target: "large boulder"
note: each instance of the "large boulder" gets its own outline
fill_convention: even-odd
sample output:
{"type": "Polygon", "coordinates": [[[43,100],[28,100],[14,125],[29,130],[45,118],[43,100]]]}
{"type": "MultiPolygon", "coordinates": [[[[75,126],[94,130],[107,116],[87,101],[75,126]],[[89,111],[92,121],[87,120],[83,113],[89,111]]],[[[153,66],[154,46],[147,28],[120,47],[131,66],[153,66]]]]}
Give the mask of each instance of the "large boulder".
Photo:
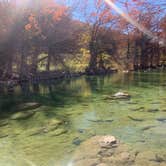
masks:
{"type": "Polygon", "coordinates": [[[125,144],[122,143],[113,136],[107,135],[109,136],[95,136],[82,143],[75,152],[71,161],[71,165],[74,166],[126,166],[165,166],[166,164],[166,153],[163,151],[144,151],[140,152],[136,150],[134,150],[125,144]]]}

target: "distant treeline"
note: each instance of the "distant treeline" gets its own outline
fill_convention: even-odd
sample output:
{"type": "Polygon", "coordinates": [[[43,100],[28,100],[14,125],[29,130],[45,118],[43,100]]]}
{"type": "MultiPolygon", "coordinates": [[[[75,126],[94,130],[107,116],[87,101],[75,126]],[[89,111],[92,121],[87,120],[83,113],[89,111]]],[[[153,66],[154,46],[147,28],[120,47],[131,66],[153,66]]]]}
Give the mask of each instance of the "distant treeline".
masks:
{"type": "Polygon", "coordinates": [[[122,17],[117,14],[112,10],[102,0],[85,0],[85,2],[80,5],[79,0],[71,1],[70,8],[67,3],[60,4],[52,0],[43,0],[29,1],[29,3],[24,4],[17,0],[0,0],[0,80],[7,80],[14,77],[27,78],[30,76],[34,76],[40,71],[86,71],[87,73],[94,74],[99,72],[103,73],[112,69],[112,68],[116,68],[119,70],[135,70],[160,67],[166,65],[166,49],[165,45],[166,33],[166,17],[164,4],[160,3],[152,3],[141,1],[126,1],[128,0],[119,1],[120,5],[132,18],[152,32],[157,38],[154,40],[129,23],[122,17]],[[74,13],[80,16],[81,19],[76,18],[74,13]],[[91,8],[86,4],[92,4],[91,8]]]}

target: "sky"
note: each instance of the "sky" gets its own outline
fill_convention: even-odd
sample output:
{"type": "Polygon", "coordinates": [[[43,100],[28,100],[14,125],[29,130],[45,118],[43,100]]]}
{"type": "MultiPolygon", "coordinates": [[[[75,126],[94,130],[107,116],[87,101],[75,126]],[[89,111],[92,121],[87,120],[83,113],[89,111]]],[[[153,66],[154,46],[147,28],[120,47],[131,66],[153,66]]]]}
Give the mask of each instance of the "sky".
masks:
{"type": "MultiPolygon", "coordinates": [[[[112,10],[118,15],[119,15],[124,18],[124,19],[135,27],[136,27],[145,34],[155,41],[158,40],[158,37],[154,35],[151,31],[142,25],[137,22],[137,21],[132,18],[132,16],[128,15],[126,9],[119,3],[114,3],[110,0],[103,0],[110,8],[110,10],[112,10]]],[[[145,0],[151,4],[153,4],[160,5],[160,6],[163,10],[163,15],[166,14],[166,1],[164,0],[145,0]]],[[[79,20],[84,21],[83,13],[80,12],[80,9],[77,13],[77,10],[74,15],[74,17],[77,19],[81,19],[79,20]]],[[[90,11],[94,9],[94,3],[93,5],[92,1],[88,1],[90,2],[84,5],[86,6],[87,4],[87,9],[90,11]]],[[[76,0],[74,4],[77,8],[77,5],[81,5],[83,1],[83,0],[76,0]],[[76,2],[77,1],[77,4],[76,2]]],[[[73,5],[71,2],[73,2],[72,0],[68,0],[67,3],[67,5],[73,5]]],[[[135,4],[131,2],[133,1],[132,0],[127,0],[132,3],[130,4],[133,5],[135,4]]],[[[162,45],[163,40],[159,41],[162,45]]],[[[129,8],[131,7],[135,7],[133,6],[129,6],[129,8]]],[[[140,7],[141,9],[141,6],[140,7]]]]}

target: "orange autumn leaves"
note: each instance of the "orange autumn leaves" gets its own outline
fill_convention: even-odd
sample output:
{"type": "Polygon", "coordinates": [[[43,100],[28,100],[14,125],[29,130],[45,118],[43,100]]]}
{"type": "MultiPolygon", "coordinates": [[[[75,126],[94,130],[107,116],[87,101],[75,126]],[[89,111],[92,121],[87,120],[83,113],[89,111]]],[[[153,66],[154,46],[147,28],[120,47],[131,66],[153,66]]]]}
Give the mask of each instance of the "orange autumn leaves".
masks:
{"type": "Polygon", "coordinates": [[[93,18],[102,24],[105,24],[109,22],[113,19],[112,11],[110,9],[105,3],[103,0],[94,0],[93,5],[94,3],[94,8],[92,12],[91,12],[89,16],[90,16],[91,19],[93,19],[93,18]]]}
{"type": "Polygon", "coordinates": [[[26,26],[25,24],[25,28],[27,31],[33,29],[31,28],[38,29],[38,25],[36,20],[35,15],[31,14],[30,15],[28,19],[29,22],[26,26]]]}
{"type": "Polygon", "coordinates": [[[39,25],[37,18],[39,17],[43,17],[46,22],[50,21],[54,23],[61,20],[61,18],[67,14],[68,8],[65,6],[56,4],[54,1],[50,0],[42,0],[40,4],[40,9],[39,7],[40,11],[39,12],[35,12],[35,14],[31,13],[28,19],[28,24],[25,25],[25,30],[29,31],[34,29],[38,30],[40,29],[38,23],[39,25]]]}

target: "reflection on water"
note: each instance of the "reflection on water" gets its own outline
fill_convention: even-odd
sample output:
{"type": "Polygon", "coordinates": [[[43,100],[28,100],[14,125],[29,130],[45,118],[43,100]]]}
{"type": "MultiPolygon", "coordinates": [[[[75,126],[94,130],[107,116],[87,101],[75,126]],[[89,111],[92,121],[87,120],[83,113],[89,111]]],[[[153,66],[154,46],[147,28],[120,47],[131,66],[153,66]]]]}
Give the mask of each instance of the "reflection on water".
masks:
{"type": "Polygon", "coordinates": [[[24,166],[28,165],[41,166],[66,166],[77,146],[83,141],[94,135],[107,134],[114,135],[135,149],[142,150],[150,149],[154,151],[160,150],[165,151],[166,147],[166,143],[165,139],[166,135],[165,129],[166,125],[166,86],[163,85],[166,83],[166,73],[154,73],[117,74],[110,76],[90,77],[82,76],[84,77],[60,81],[49,81],[33,85],[25,84],[15,89],[15,93],[11,95],[5,94],[5,91],[2,87],[0,98],[0,110],[1,114],[0,121],[0,165],[7,166],[24,166]],[[14,119],[18,110],[17,104],[32,102],[42,103],[41,107],[35,109],[35,113],[26,119],[14,119]],[[105,100],[105,95],[111,95],[119,91],[126,91],[132,96],[130,100],[105,100]]]}

